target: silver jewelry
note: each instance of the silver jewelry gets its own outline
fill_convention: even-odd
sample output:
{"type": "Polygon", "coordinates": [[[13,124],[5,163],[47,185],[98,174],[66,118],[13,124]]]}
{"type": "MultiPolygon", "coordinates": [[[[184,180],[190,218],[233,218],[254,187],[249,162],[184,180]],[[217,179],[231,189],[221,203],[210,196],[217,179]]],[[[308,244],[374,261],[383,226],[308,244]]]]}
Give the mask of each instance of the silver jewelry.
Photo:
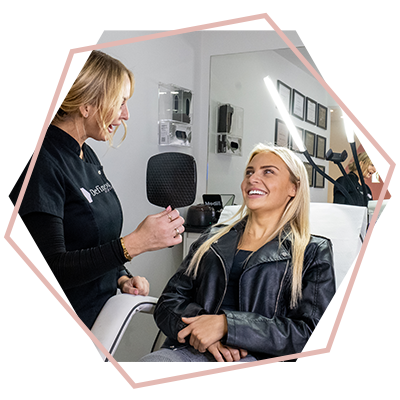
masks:
{"type": "Polygon", "coordinates": [[[180,233],[180,232],[178,228],[175,228],[176,233],[175,237],[181,234],[180,233]]]}

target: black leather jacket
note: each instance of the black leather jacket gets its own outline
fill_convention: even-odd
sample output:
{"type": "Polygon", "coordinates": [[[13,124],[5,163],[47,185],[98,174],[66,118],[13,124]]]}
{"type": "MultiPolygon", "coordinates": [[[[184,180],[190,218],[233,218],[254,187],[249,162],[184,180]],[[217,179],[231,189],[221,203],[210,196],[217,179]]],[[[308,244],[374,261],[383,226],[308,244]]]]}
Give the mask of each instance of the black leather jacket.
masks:
{"type": "Polygon", "coordinates": [[[189,277],[185,273],[193,254],[209,235],[205,235],[193,244],[187,256],[174,276],[170,279],[159,300],[155,310],[154,317],[158,326],[168,338],[168,345],[181,346],[176,339],[178,332],[186,326],[180,317],[191,317],[203,314],[212,314],[225,313],[228,325],[228,333],[223,342],[230,346],[245,349],[258,359],[295,354],[301,352],[335,293],[335,280],[331,242],[325,238],[312,236],[305,252],[302,285],[302,299],[296,308],[290,310],[291,286],[291,260],[290,243],[288,239],[279,246],[278,238],[269,242],[252,255],[245,268],[240,279],[239,311],[225,311],[219,309],[225,294],[230,270],[240,237],[246,223],[242,221],[237,224],[225,235],[212,245],[201,261],[196,279],[189,277]]]}

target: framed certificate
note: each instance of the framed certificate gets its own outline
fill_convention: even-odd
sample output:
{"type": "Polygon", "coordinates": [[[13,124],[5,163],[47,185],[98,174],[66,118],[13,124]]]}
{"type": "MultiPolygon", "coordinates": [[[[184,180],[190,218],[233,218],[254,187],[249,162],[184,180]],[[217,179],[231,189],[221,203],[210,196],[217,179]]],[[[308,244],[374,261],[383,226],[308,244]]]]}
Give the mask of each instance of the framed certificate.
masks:
{"type": "MultiPolygon", "coordinates": [[[[314,171],[314,187],[317,188],[324,188],[325,186],[325,179],[315,168],[314,171]]],[[[318,169],[319,167],[324,173],[325,171],[325,167],[323,166],[318,165],[318,169]]]]}
{"type": "Polygon", "coordinates": [[[326,130],[327,128],[327,107],[323,106],[320,104],[318,104],[317,121],[317,126],[321,128],[326,130]]]}
{"type": "Polygon", "coordinates": [[[289,131],[286,125],[282,120],[278,119],[276,119],[275,124],[275,145],[277,146],[289,148],[289,131]]]}
{"type": "Polygon", "coordinates": [[[322,136],[318,135],[317,134],[316,141],[316,157],[321,159],[325,159],[326,149],[326,138],[322,136]]]}
{"type": "Polygon", "coordinates": [[[305,99],[305,96],[299,92],[297,90],[293,89],[292,110],[292,115],[302,120],[304,120],[305,99]]]}
{"type": "Polygon", "coordinates": [[[313,133],[309,131],[305,130],[304,139],[304,144],[310,156],[315,156],[315,147],[316,135],[313,133]]]}
{"type": "Polygon", "coordinates": [[[46,53],[50,53],[50,36],[43,35],[40,33],[34,32],[27,29],[7,29],[7,87],[18,89],[22,89],[22,85],[29,85],[29,82],[31,74],[29,70],[34,63],[36,58],[45,55],[46,53]]]}
{"type": "Polygon", "coordinates": [[[279,93],[286,108],[288,112],[290,112],[291,96],[291,88],[280,80],[278,80],[277,83],[277,88],[279,93]]]}
{"type": "Polygon", "coordinates": [[[313,167],[310,163],[304,162],[304,165],[306,169],[309,183],[310,188],[311,187],[313,187],[314,183],[314,176],[313,172],[314,168],[313,167]]]}
{"type": "MultiPolygon", "coordinates": [[[[292,137],[290,135],[290,149],[296,152],[299,152],[300,154],[300,151],[298,147],[295,142],[294,142],[292,137]]],[[[301,128],[296,126],[297,131],[298,130],[300,138],[304,141],[304,129],[301,128]]]]}
{"type": "Polygon", "coordinates": [[[317,118],[317,102],[307,97],[306,100],[306,106],[305,117],[305,121],[314,125],[316,124],[317,118]]]}

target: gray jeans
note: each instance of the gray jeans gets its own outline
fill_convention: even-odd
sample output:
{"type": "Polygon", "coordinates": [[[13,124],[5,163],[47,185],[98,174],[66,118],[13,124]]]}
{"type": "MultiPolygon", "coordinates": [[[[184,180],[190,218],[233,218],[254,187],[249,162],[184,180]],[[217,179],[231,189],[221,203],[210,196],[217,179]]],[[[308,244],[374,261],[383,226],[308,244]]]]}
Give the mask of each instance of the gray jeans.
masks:
{"type": "MultiPolygon", "coordinates": [[[[210,352],[201,353],[190,346],[185,347],[171,349],[169,348],[162,348],[141,358],[138,362],[216,362],[214,357],[210,352]]],[[[250,355],[245,356],[247,357],[241,359],[240,362],[248,362],[257,361],[257,359],[250,355]]]]}

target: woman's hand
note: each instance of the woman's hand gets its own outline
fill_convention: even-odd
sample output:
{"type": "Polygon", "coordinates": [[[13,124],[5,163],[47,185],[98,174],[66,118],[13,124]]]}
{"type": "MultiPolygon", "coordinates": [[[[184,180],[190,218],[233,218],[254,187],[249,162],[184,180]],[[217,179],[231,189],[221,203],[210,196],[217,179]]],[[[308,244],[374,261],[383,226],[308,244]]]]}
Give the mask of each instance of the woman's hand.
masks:
{"type": "Polygon", "coordinates": [[[226,335],[228,330],[226,316],[222,314],[223,315],[205,315],[189,318],[182,318],[183,322],[188,325],[177,334],[177,339],[180,343],[184,343],[187,336],[190,335],[190,345],[200,352],[204,353],[208,347],[222,339],[226,335]]]}
{"type": "Polygon", "coordinates": [[[123,238],[125,246],[130,256],[134,257],[145,252],[157,250],[181,243],[182,239],[181,235],[184,231],[184,219],[179,214],[178,210],[174,210],[169,206],[168,208],[160,213],[148,216],[139,224],[135,231],[123,238]]]}
{"type": "Polygon", "coordinates": [[[223,345],[220,341],[219,341],[209,346],[207,350],[213,355],[217,362],[233,362],[238,361],[248,355],[247,351],[243,349],[238,349],[223,345]]]}
{"type": "Polygon", "coordinates": [[[147,296],[149,293],[149,283],[146,278],[137,276],[130,278],[126,276],[122,276],[118,281],[118,285],[122,293],[126,293],[134,295],[140,295],[147,296]]]}

